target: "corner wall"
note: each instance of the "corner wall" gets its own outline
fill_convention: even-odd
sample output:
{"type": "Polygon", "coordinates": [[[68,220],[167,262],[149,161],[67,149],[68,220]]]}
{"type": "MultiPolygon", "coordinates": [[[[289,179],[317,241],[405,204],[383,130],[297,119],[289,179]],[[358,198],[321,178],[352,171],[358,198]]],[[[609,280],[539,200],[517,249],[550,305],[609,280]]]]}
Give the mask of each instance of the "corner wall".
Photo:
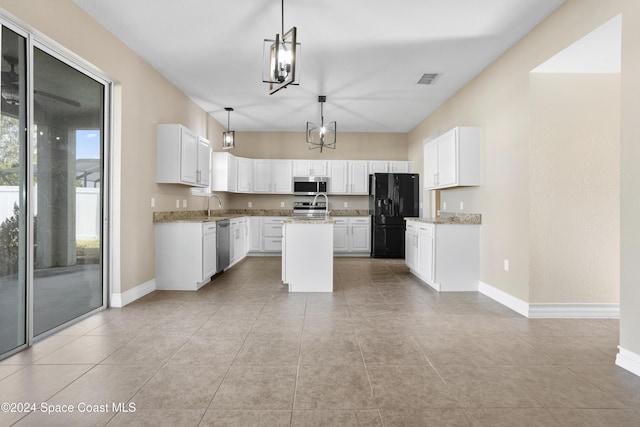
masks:
{"type": "Polygon", "coordinates": [[[620,217],[620,158],[620,74],[563,74],[531,73],[530,81],[531,129],[529,170],[530,174],[529,198],[530,202],[530,303],[619,303],[620,217]]]}

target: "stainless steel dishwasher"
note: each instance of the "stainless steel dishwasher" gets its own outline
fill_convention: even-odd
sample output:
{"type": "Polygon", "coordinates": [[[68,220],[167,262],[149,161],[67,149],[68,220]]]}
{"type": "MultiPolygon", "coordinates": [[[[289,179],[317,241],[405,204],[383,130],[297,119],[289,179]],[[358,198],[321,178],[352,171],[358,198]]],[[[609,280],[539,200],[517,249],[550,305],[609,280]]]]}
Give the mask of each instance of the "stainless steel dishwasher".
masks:
{"type": "Polygon", "coordinates": [[[216,252],[217,254],[216,273],[221,272],[229,266],[230,260],[230,221],[228,220],[216,221],[216,230],[217,236],[216,238],[217,248],[216,252]]]}

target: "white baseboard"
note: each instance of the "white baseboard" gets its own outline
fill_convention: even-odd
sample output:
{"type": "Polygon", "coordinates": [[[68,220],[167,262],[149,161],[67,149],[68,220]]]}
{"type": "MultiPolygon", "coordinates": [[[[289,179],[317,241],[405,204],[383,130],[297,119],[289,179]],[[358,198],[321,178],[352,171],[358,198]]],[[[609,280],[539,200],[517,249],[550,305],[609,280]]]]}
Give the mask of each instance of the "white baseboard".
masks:
{"type": "Polygon", "coordinates": [[[528,302],[519,299],[501,290],[483,282],[479,282],[478,291],[501,304],[526,317],[529,317],[530,306],[528,302]]]}
{"type": "Polygon", "coordinates": [[[619,304],[581,304],[577,303],[571,304],[530,304],[488,284],[481,282],[479,284],[479,292],[487,296],[522,315],[529,318],[620,318],[620,313],[619,304]]]}
{"type": "Polygon", "coordinates": [[[532,318],[620,318],[620,312],[619,304],[561,304],[529,304],[529,317],[532,318]]]}
{"type": "Polygon", "coordinates": [[[153,279],[122,293],[112,293],[110,299],[110,306],[119,308],[123,307],[148,294],[156,290],[156,286],[155,279],[153,279]]]}
{"type": "Polygon", "coordinates": [[[624,347],[619,346],[619,352],[616,357],[616,365],[640,377],[640,355],[632,352],[623,348],[624,347]]]}

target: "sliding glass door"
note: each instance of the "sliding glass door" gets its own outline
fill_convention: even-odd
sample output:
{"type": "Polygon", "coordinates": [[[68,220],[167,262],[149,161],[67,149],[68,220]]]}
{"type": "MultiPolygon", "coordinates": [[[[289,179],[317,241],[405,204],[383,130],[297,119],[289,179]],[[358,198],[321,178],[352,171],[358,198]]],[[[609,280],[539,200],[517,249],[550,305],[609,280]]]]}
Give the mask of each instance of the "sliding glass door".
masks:
{"type": "Polygon", "coordinates": [[[102,260],[102,205],[103,175],[102,170],[105,85],[41,49],[35,46],[33,53],[34,90],[33,94],[34,120],[33,191],[37,212],[34,216],[33,309],[33,334],[37,336],[103,305],[102,260]]]}
{"type": "Polygon", "coordinates": [[[2,61],[0,115],[0,355],[27,344],[27,270],[26,255],[27,251],[26,230],[27,221],[26,186],[27,133],[26,108],[27,103],[26,88],[26,38],[2,26],[1,39],[2,61]]]}
{"type": "Polygon", "coordinates": [[[93,311],[106,307],[105,252],[107,189],[105,176],[109,83],[99,76],[47,46],[31,39],[29,34],[21,35],[4,26],[1,33],[2,61],[2,94],[0,105],[0,358],[30,343],[33,339],[47,334],[93,311]]]}

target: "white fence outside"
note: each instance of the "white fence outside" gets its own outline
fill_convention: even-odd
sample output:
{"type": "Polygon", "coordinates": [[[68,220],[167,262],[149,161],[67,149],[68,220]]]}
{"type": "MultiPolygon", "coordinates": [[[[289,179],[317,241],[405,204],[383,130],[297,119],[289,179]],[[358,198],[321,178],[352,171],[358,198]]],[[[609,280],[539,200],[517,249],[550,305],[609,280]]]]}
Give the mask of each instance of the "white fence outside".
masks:
{"type": "MultiPolygon", "coordinates": [[[[100,188],[94,188],[76,187],[76,240],[91,240],[99,238],[100,226],[100,188]]],[[[13,215],[14,211],[14,205],[18,203],[19,197],[19,186],[0,186],[0,224],[13,215]]],[[[37,214],[37,201],[34,199],[34,214],[37,214]]]]}

